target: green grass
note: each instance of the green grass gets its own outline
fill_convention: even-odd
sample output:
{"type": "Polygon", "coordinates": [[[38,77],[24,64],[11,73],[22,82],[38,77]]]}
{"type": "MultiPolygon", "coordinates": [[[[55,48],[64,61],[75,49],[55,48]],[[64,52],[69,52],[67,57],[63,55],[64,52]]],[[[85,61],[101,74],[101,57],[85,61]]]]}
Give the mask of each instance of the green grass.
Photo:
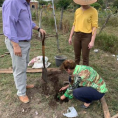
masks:
{"type": "MultiPolygon", "coordinates": [[[[80,109],[79,106],[82,102],[75,100],[71,100],[69,103],[59,104],[57,108],[54,110],[50,108],[49,107],[47,100],[45,96],[38,93],[34,96],[37,100],[41,101],[40,104],[36,104],[37,102],[32,100],[30,104],[32,110],[30,111],[34,113],[34,115],[30,114],[30,112],[28,113],[21,113],[19,117],[16,117],[22,108],[24,108],[24,105],[19,102],[16,95],[16,90],[12,74],[0,74],[0,94],[1,92],[0,99],[0,110],[3,114],[0,113],[1,118],[32,118],[36,117],[35,115],[35,111],[38,111],[40,118],[54,118],[60,116],[62,116],[58,118],[64,118],[62,114],[66,111],[68,107],[73,106],[75,107],[78,112],[79,116],[77,117],[86,118],[103,118],[103,114],[102,107],[99,101],[94,102],[94,104],[86,111],[80,109]],[[8,112],[10,116],[7,116],[8,112]],[[17,109],[20,107],[21,109],[17,109]],[[11,112],[12,114],[9,113],[11,112]]],[[[104,30],[107,34],[101,34],[96,41],[95,46],[91,51],[90,56],[90,66],[94,68],[101,76],[105,81],[109,90],[109,91],[105,96],[111,115],[112,116],[118,113],[118,67],[118,63],[117,58],[112,56],[112,54],[116,52],[118,49],[116,45],[118,45],[116,36],[114,33],[114,36],[109,35],[115,28],[110,26],[111,30],[109,30],[109,34],[108,35],[106,30],[110,28],[108,27],[104,30]],[[108,52],[109,50],[105,50],[108,51],[106,52],[102,50],[103,45],[104,43],[104,47],[109,48],[107,44],[112,45],[111,47],[112,53],[108,52]],[[96,48],[100,49],[98,53],[94,53],[94,51],[95,47],[96,48]],[[99,38],[100,42],[98,40],[99,38]],[[114,50],[112,49],[115,48],[114,50]]],[[[59,45],[61,52],[60,54],[58,50],[57,49],[57,44],[56,37],[50,37],[46,38],[45,44],[46,50],[45,48],[46,55],[49,59],[49,62],[51,62],[51,64],[50,68],[56,68],[54,56],[57,55],[66,55],[68,59],[73,59],[74,61],[74,56],[73,47],[68,44],[69,33],[65,33],[65,34],[61,31],[58,30],[59,36],[59,45]]],[[[38,36],[37,32],[34,31],[31,43],[30,58],[30,60],[35,57],[39,55],[42,55],[42,45],[41,41],[38,40],[38,36]]],[[[1,69],[6,68],[11,68],[11,59],[10,55],[8,55],[1,58],[0,59],[0,67],[1,69]]],[[[28,78],[28,83],[32,83],[36,84],[39,79],[42,75],[38,73],[29,73],[27,74],[28,78]]],[[[46,30],[47,34],[47,36],[50,35],[56,35],[55,30],[53,26],[49,24],[49,26],[44,23],[41,27],[46,30]]],[[[5,45],[4,42],[4,36],[0,36],[0,55],[4,54],[7,50],[5,45]]],[[[64,20],[68,19],[70,22],[70,28],[72,25],[74,13],[65,11],[64,14],[64,20]]],[[[59,23],[60,17],[60,12],[56,10],[56,18],[58,19],[58,23],[59,23]]],[[[50,16],[52,11],[49,11],[50,16]]],[[[0,27],[0,32],[2,32],[2,30],[0,27]]],[[[38,21],[34,21],[37,23],[38,25],[38,21]]]]}
{"type": "Polygon", "coordinates": [[[97,35],[96,40],[97,46],[101,48],[102,50],[116,54],[118,54],[118,49],[117,51],[118,47],[118,37],[112,34],[102,33],[99,35],[97,35]]]}

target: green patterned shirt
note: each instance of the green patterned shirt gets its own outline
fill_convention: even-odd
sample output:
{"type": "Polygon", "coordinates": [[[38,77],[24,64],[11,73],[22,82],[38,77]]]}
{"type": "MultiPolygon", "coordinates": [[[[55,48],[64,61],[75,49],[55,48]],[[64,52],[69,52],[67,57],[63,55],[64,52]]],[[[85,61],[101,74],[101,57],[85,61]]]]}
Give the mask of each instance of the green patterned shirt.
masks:
{"type": "MultiPolygon", "coordinates": [[[[78,77],[81,77],[81,81],[80,81],[78,86],[82,86],[91,87],[95,89],[99,92],[101,93],[105,93],[109,90],[106,88],[106,85],[104,81],[100,76],[92,67],[83,65],[77,65],[75,68],[74,73],[73,71],[73,75],[75,75],[74,79],[74,83],[73,83],[74,85],[77,81],[78,77]]],[[[70,84],[68,89],[66,91],[64,95],[67,97],[71,98],[69,99],[73,98],[72,91],[73,91],[72,86],[71,84],[70,84]]]]}

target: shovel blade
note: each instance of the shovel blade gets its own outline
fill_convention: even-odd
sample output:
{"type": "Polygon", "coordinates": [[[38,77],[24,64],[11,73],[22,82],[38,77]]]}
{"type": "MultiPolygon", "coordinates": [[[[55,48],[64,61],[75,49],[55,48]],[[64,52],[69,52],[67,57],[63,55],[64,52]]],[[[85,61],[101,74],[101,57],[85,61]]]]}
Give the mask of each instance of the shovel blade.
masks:
{"type": "Polygon", "coordinates": [[[47,70],[48,69],[44,68],[42,70],[42,78],[46,83],[47,81],[47,70]]]}

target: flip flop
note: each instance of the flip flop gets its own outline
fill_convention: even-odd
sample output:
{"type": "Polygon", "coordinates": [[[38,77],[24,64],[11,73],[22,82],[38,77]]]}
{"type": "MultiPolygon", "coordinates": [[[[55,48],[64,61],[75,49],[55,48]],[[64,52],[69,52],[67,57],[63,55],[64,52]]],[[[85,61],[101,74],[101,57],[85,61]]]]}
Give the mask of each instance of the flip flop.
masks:
{"type": "Polygon", "coordinates": [[[83,104],[82,106],[81,104],[81,108],[87,109],[89,106],[88,107],[83,104]]]}

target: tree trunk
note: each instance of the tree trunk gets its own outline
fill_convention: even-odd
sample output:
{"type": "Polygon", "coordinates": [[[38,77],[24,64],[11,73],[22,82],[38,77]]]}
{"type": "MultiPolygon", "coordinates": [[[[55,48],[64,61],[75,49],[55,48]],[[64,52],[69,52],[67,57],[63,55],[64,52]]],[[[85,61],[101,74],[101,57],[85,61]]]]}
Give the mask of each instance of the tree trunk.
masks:
{"type": "Polygon", "coordinates": [[[57,41],[57,48],[59,52],[61,52],[59,47],[59,43],[58,34],[56,21],[55,13],[54,6],[54,0],[52,0],[52,3],[53,13],[55,24],[56,35],[57,41]]]}
{"type": "Polygon", "coordinates": [[[62,6],[61,10],[61,14],[60,23],[59,29],[62,30],[62,25],[63,13],[64,8],[62,6]]]}
{"type": "Polygon", "coordinates": [[[108,0],[106,0],[105,2],[106,10],[108,6],[108,0]]]}
{"type": "Polygon", "coordinates": [[[105,22],[100,30],[98,34],[99,35],[105,27],[111,16],[111,14],[109,14],[105,22]]]}

